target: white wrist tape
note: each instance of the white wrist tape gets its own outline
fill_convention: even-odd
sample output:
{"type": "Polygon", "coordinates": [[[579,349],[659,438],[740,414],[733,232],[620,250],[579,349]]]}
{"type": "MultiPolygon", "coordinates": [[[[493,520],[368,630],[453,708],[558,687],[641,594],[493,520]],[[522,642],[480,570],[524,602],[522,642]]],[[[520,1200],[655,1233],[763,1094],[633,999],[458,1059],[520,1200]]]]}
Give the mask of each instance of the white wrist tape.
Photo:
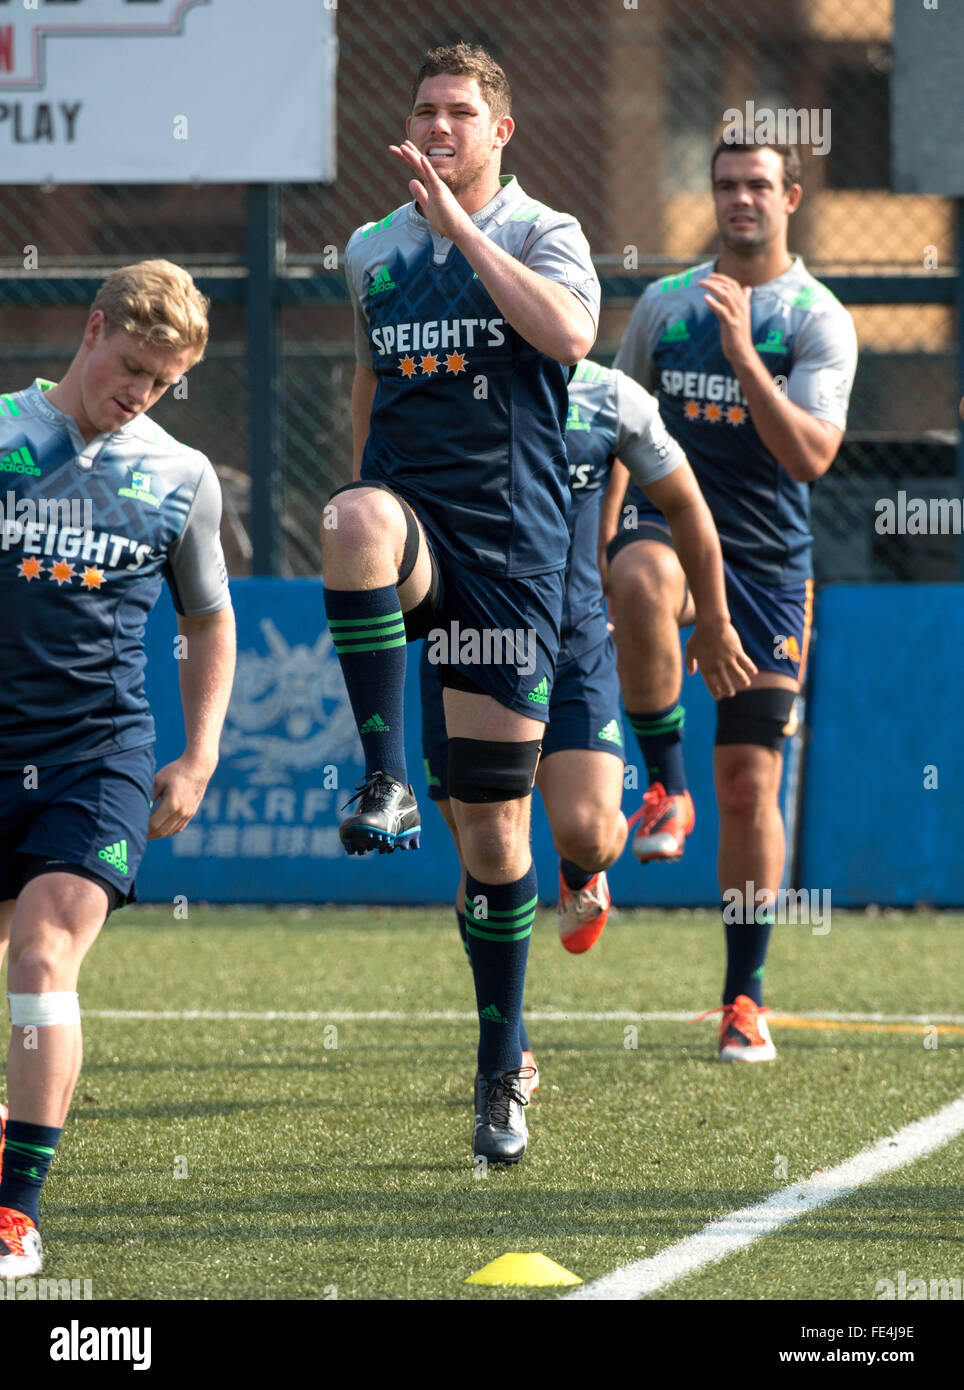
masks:
{"type": "Polygon", "coordinates": [[[63,991],[34,994],[8,994],[11,1024],[18,1027],[67,1025],[78,1024],[81,1020],[78,992],[63,991]]]}

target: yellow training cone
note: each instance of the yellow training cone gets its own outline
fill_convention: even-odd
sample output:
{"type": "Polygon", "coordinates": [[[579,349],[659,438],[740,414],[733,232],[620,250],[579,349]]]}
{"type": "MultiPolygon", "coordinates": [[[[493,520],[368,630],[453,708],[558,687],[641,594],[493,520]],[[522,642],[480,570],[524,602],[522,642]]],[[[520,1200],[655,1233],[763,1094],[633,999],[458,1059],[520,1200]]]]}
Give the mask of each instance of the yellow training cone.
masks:
{"type": "Polygon", "coordinates": [[[487,1265],[467,1278],[465,1282],[477,1284],[501,1286],[548,1286],[575,1285],[583,1282],[580,1278],[550,1259],[540,1254],[507,1253],[487,1265]]]}

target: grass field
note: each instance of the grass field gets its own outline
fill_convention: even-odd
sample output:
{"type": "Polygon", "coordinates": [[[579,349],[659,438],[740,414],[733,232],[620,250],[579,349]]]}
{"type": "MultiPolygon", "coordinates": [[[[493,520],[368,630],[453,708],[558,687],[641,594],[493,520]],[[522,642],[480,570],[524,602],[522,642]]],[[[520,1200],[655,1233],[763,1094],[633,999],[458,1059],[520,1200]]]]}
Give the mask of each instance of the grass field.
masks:
{"type": "MultiPolygon", "coordinates": [[[[558,1290],[477,1287],[465,1277],[506,1251],[541,1252],[588,1282],[628,1262],[653,1255],[712,1220],[832,1165],[954,1099],[962,1091],[964,915],[836,913],[826,936],[799,925],[776,929],[767,979],[768,1003],[797,1019],[772,1025],[779,1060],[756,1068],[724,1067],[715,1062],[716,1021],[635,1020],[617,1015],[697,1012],[718,1002],[723,936],[715,913],[619,912],[592,954],[573,959],[558,945],[553,915],[540,912],[532,940],[527,1011],[543,1084],[529,1112],[531,1147],[522,1165],[475,1176],[470,1149],[475,1036],[470,976],[450,913],[439,909],[191,909],[188,921],[173,921],[170,910],[140,907],[114,916],[81,977],[87,1058],[44,1200],[45,1275],[92,1279],[96,1299],[556,1298],[558,1290]],[[108,1017],[104,1011],[314,1013],[310,1019],[108,1017]],[[801,1014],[834,1012],[887,1014],[889,1022],[825,1024],[801,1014]],[[907,1015],[955,1017],[935,1032],[907,1015]]],[[[924,1159],[877,1180],[655,1295],[667,1299],[872,1299],[879,1278],[964,1278],[959,1219],[964,1199],[964,1136],[924,1159]]]]}

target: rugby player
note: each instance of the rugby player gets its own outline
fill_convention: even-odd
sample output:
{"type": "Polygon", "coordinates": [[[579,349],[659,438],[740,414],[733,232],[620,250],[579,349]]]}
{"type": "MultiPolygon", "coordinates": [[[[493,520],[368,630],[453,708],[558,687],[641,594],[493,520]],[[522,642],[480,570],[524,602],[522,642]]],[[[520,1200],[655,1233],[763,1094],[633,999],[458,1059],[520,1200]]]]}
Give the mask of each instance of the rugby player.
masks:
{"type": "Polygon", "coordinates": [[[533,200],[501,168],[502,151],[514,132],[506,75],[483,49],[461,44],[431,51],[417,70],[404,144],[389,147],[409,175],[412,201],[354,232],[347,249],[347,276],[356,316],[356,368],[352,401],[357,482],[334,494],[336,526],[323,529],[326,612],[365,752],[366,776],[359,790],[357,811],[341,824],[340,835],[349,853],[416,845],[420,816],[408,782],[403,739],[402,701],[406,641],[452,623],[479,643],[494,631],[533,631],[532,662],[525,674],[513,661],[482,663],[466,658],[458,641],[443,670],[450,793],[466,867],[467,920],[480,1025],[473,1152],[491,1161],[518,1162],[527,1148],[519,1026],[537,884],[528,841],[530,799],[557,654],[567,547],[568,471],[564,444],[567,368],[585,356],[595,337],[600,288],[579,223],[533,200]]]}
{"type": "MultiPolygon", "coordinates": [[[[687,454],[717,525],[724,556],[728,607],[743,645],[758,669],[748,689],[718,698],[714,773],[720,820],[718,875],[721,892],[746,897],[745,884],[752,884],[754,901],[724,908],[727,959],[719,1056],[725,1061],[765,1061],[776,1055],[762,1011],[762,978],[773,913],[755,899],[781,887],[786,840],[778,802],[784,741],[806,657],[812,610],[812,575],[808,485],[830,468],[842,439],[858,351],[851,316],[787,249],[788,223],[802,196],[799,159],[793,148],[721,142],[713,154],[711,172],[721,250],[718,258],[648,286],[632,315],[614,364],[656,392],[664,422],[687,454]]],[[[608,581],[623,698],[652,781],[639,812],[632,850],[641,861],[678,858],[694,821],[682,760],[681,668],[677,628],[693,621],[692,600],[663,515],[631,487],[623,520],[607,545],[608,581]]],[[[612,497],[620,497],[627,475],[614,469],[612,497]]]]}
{"type": "MultiPolygon", "coordinates": [[[[655,398],[622,373],[587,360],[579,363],[569,384],[566,441],[572,500],[560,651],[536,782],[542,796],[560,860],[557,924],[562,944],[573,954],[590,950],[605,927],[611,900],[605,872],[623,850],[628,830],[621,808],[624,759],[615,650],[606,617],[596,555],[601,502],[615,455],[666,517],[697,602],[698,623],[687,647],[690,668],[699,665],[711,690],[721,693],[745,687],[755,669],[743,652],[726,613],[721,552],[712,518],[683,452],[662,423],[655,398]]],[[[458,829],[448,797],[447,748],[440,682],[430,632],[421,661],[422,741],[429,790],[460,849],[458,829]]],[[[528,1094],[538,1088],[538,1073],[523,1021],[519,1031],[528,1094]]],[[[461,939],[471,960],[464,910],[464,866],[456,900],[456,913],[461,939]]]]}
{"type": "Polygon", "coordinates": [[[217,477],[205,456],[176,442],[144,414],[200,359],[208,339],[207,302],[184,269],[156,259],[120,269],[104,282],[95,299],[78,351],[59,384],[38,380],[24,390],[0,397],[0,469],[4,492],[0,553],[0,953],[9,945],[7,987],[12,1027],[7,1067],[7,1104],[0,1165],[0,1278],[18,1278],[41,1270],[38,1200],[59,1140],[83,1058],[77,986],[80,966],[110,912],[133,898],[135,877],[148,840],[178,833],[194,815],[217,763],[219,738],[231,690],[235,653],[234,621],[219,538],[221,499],[217,477]],[[164,578],[177,608],[181,644],[180,685],[186,732],[185,753],[154,773],[154,726],[143,692],[144,628],[164,578]]]}

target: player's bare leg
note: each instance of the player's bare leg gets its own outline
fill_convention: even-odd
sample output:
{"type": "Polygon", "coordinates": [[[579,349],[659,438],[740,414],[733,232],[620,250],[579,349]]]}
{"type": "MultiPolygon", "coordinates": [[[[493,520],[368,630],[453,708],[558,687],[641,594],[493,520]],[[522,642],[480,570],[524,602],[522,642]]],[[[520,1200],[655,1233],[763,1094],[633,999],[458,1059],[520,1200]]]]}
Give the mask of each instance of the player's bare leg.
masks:
{"type": "MultiPolygon", "coordinates": [[[[481,744],[532,745],[541,741],[545,725],[504,707],[487,695],[445,688],[444,701],[449,747],[450,802],[465,868],[465,917],[480,1023],[480,1037],[475,1094],[476,1117],[473,1141],[474,1153],[491,1161],[516,1162],[525,1154],[527,1135],[523,1108],[528,1101],[521,1087],[522,1050],[520,1032],[529,941],[537,900],[537,881],[529,845],[531,793],[500,801],[471,800],[450,794],[460,786],[453,765],[452,740],[473,740],[481,744]]],[[[484,781],[484,768],[478,768],[479,779],[484,781]]],[[[507,748],[506,757],[511,758],[515,750],[507,748]]]]}
{"type": "Polygon", "coordinates": [[[536,780],[552,827],[554,846],[561,857],[593,876],[578,890],[570,889],[560,872],[560,899],[557,913],[558,929],[564,945],[573,953],[585,952],[598,940],[606,923],[611,900],[604,870],[620,856],[627,838],[628,826],[621,809],[624,763],[616,755],[588,749],[564,749],[550,755],[541,761],[536,780]]]}
{"type": "Polygon", "coordinates": [[[682,685],[682,662],[678,629],[695,621],[695,610],[676,551],[659,541],[641,539],[618,550],[609,567],[609,601],[618,656],[618,670],[625,707],[647,763],[649,788],[631,824],[635,826],[632,849],[639,861],[679,858],[694,823],[692,802],[686,789],[679,743],[682,713],[678,703],[682,685]],[[645,750],[648,744],[658,749],[668,736],[677,746],[671,763],[665,754],[651,761],[645,750]],[[673,726],[667,735],[659,733],[664,721],[673,726]],[[661,761],[677,772],[663,772],[661,761]]]}
{"type": "Polygon", "coordinates": [[[0,903],[0,968],[2,968],[3,960],[9,944],[10,929],[16,905],[16,899],[8,899],[0,903]]]}
{"type": "MultiPolygon", "coordinates": [[[[11,926],[7,986],[8,995],[40,995],[76,991],[80,966],[106,919],[109,906],[105,889],[89,880],[69,873],[49,873],[30,880],[19,895],[11,926]]],[[[63,1126],[82,1061],[82,1026],[78,1023],[35,1028],[36,1047],[29,1026],[12,1028],[8,1060],[8,1106],[12,1118],[42,1125],[63,1126]]]]}
{"type": "MultiPolygon", "coordinates": [[[[779,804],[783,759],[781,751],[759,745],[725,744],[714,749],[714,776],[719,813],[718,877],[724,906],[724,927],[727,938],[727,973],[724,988],[724,1009],[720,1056],[725,1060],[771,1060],[776,1054],[760,1009],[762,974],[773,918],[765,904],[775,902],[782,883],[786,852],[785,829],[779,804]]],[[[798,682],[774,673],[762,672],[751,679],[751,689],[778,688],[796,692],[798,682]]]]}
{"type": "Polygon", "coordinates": [[[337,493],[325,511],[336,523],[322,528],[326,613],[365,754],[366,774],[351,802],[358,801],[357,809],[342,822],[339,833],[348,853],[391,852],[397,848],[417,848],[421,826],[418,807],[407,779],[404,740],[403,707],[406,635],[403,616],[427,597],[431,584],[431,559],[423,531],[399,500],[385,490],[365,487],[337,493]],[[412,526],[418,526],[414,560],[406,563],[406,543],[412,526]]]}
{"type": "Polygon", "coordinates": [[[10,922],[7,988],[10,997],[12,1024],[7,1067],[7,1108],[0,1187],[0,1275],[33,1274],[41,1268],[42,1250],[36,1227],[39,1195],[64,1124],[82,1062],[83,1044],[76,992],[80,965],[107,917],[109,904],[106,890],[88,879],[66,873],[49,873],[30,880],[20,893],[10,922]]]}

